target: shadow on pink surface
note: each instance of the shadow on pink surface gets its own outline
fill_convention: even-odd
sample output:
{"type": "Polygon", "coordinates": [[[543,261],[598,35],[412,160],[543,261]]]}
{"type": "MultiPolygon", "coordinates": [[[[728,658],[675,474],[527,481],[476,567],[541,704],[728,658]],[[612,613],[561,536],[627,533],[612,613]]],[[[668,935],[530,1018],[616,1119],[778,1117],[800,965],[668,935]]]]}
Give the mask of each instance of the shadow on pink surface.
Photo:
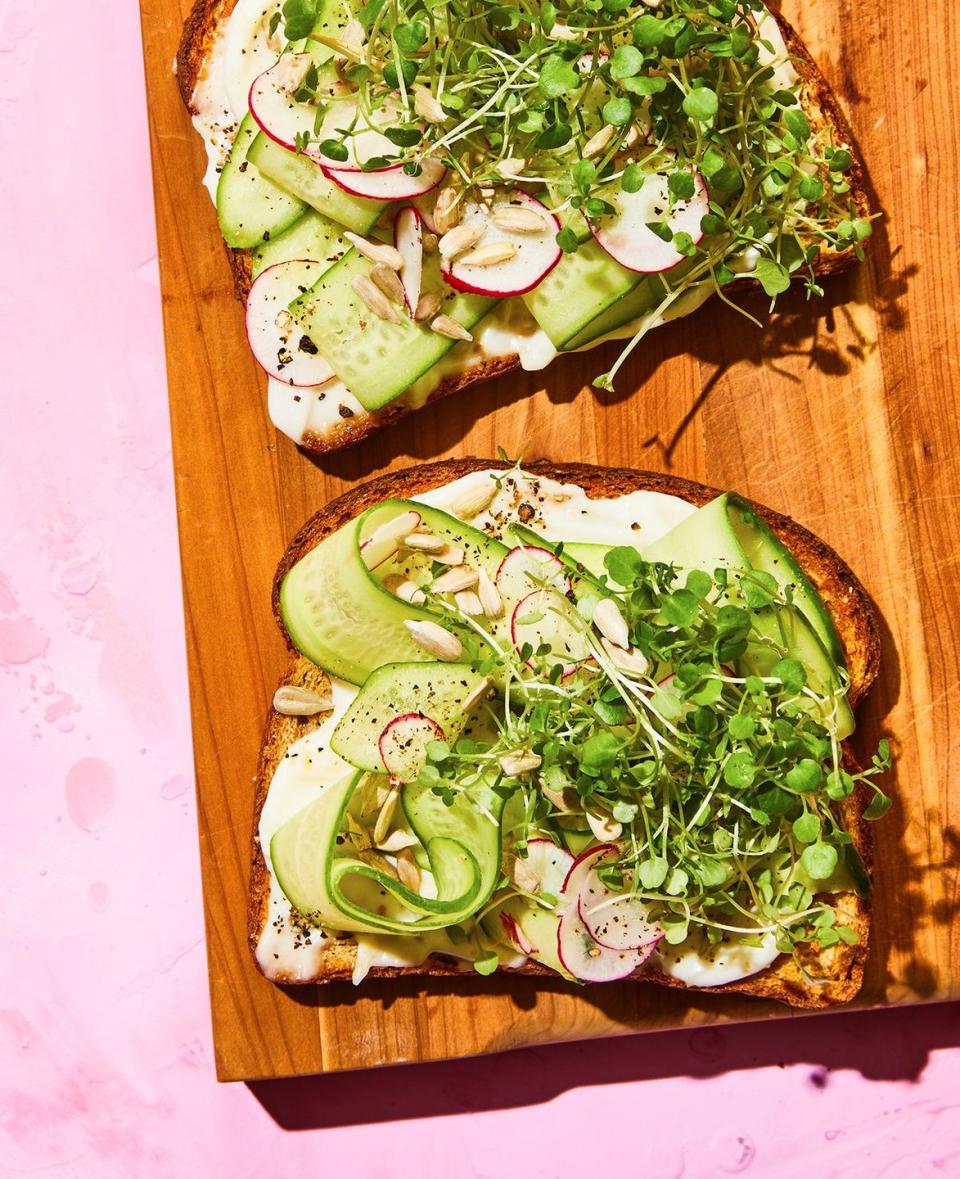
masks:
{"type": "Polygon", "coordinates": [[[547,1103],[566,1091],[593,1085],[608,1085],[680,1077],[702,1080],[757,1067],[811,1066],[806,1082],[814,1092],[829,1089],[833,1073],[850,1069],[870,1081],[917,1081],[933,1051],[960,1045],[960,1003],[771,1021],[761,1024],[701,1028],[690,1032],[672,1031],[526,1049],[459,1061],[421,1065],[398,1073],[394,1068],[333,1074],[327,1076],[249,1083],[248,1088],[276,1123],[287,1130],[306,1130],[523,1107],[547,1103]]]}

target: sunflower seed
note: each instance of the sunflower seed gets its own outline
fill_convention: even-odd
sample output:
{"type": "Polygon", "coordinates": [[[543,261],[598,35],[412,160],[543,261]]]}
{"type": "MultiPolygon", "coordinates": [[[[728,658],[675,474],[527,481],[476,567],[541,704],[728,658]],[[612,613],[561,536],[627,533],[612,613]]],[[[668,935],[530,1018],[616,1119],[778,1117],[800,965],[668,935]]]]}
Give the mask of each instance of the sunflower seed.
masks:
{"type": "Polygon", "coordinates": [[[488,243],[464,255],[459,260],[461,265],[470,265],[485,268],[501,264],[514,258],[518,250],[514,243],[506,241],[488,243]]]}
{"type": "Polygon", "coordinates": [[[345,231],[342,237],[351,242],[361,255],[376,263],[381,263],[393,270],[398,271],[402,269],[403,259],[398,250],[391,246],[380,242],[372,242],[353,232],[345,231]]]}
{"type": "Polygon", "coordinates": [[[488,677],[484,677],[470,693],[462,700],[461,708],[464,713],[467,713],[488,696],[492,685],[492,680],[488,677]]]}
{"type": "Polygon", "coordinates": [[[545,218],[532,209],[520,207],[515,205],[504,204],[495,208],[492,219],[495,225],[504,230],[525,234],[534,234],[543,232],[548,228],[545,218]]]}
{"type": "Polygon", "coordinates": [[[447,545],[440,551],[432,554],[433,559],[437,562],[451,566],[458,566],[463,564],[464,557],[464,553],[463,549],[455,546],[447,545]]]}
{"type": "Polygon", "coordinates": [[[468,329],[452,318],[444,314],[435,317],[432,321],[430,326],[433,331],[448,338],[470,342],[474,339],[468,329]]]}
{"type": "Polygon", "coordinates": [[[452,567],[434,581],[430,589],[437,593],[457,593],[461,591],[471,589],[477,584],[478,574],[466,566],[452,567]]]}
{"type": "Polygon", "coordinates": [[[347,813],[346,818],[346,825],[351,841],[358,850],[364,850],[372,846],[370,834],[369,830],[356,821],[356,820],[351,814],[347,813]]]}
{"type": "Polygon", "coordinates": [[[496,485],[492,479],[485,480],[469,485],[456,495],[450,502],[447,508],[450,514],[462,520],[467,520],[471,519],[489,507],[497,491],[496,485]]]}
{"type": "Polygon", "coordinates": [[[418,892],[421,880],[421,874],[411,847],[406,847],[397,853],[397,874],[400,882],[413,892],[418,892]]]}
{"type": "Polygon", "coordinates": [[[600,154],[606,149],[615,134],[615,130],[613,126],[608,124],[603,127],[587,141],[582,152],[582,158],[587,159],[600,154]]]}
{"type": "Polygon", "coordinates": [[[501,596],[496,587],[485,571],[481,570],[478,577],[478,585],[477,592],[485,615],[492,618],[500,617],[503,607],[501,596]]]}
{"type": "Polygon", "coordinates": [[[422,235],[421,239],[424,252],[429,253],[435,252],[438,248],[438,238],[436,234],[429,231],[422,231],[422,235]]]}
{"type": "Polygon", "coordinates": [[[535,893],[539,890],[541,883],[540,877],[533,869],[527,859],[515,855],[510,865],[510,878],[523,893],[535,893]]]}
{"type": "Polygon", "coordinates": [[[463,655],[463,648],[458,638],[438,624],[427,620],[405,620],[404,624],[417,645],[440,660],[451,662],[458,660],[463,655]]]}
{"type": "Polygon", "coordinates": [[[370,278],[391,302],[402,306],[405,302],[404,290],[396,271],[381,263],[377,263],[370,269],[370,278]]]}
{"type": "Polygon", "coordinates": [[[429,532],[414,532],[405,537],[403,543],[407,548],[429,553],[440,552],[447,546],[447,542],[441,537],[429,532]]]}
{"type": "Polygon", "coordinates": [[[627,624],[619,607],[613,599],[604,598],[596,606],[593,612],[592,621],[603,636],[616,646],[625,650],[630,646],[628,629],[627,624]]]}
{"type": "Polygon", "coordinates": [[[399,829],[394,829],[380,842],[378,850],[396,854],[407,848],[415,846],[419,840],[409,832],[399,829]]]}
{"type": "Polygon", "coordinates": [[[477,594],[471,590],[465,590],[455,593],[455,602],[459,610],[464,614],[473,617],[484,615],[483,607],[477,594]]]}
{"type": "Polygon", "coordinates": [[[433,318],[437,313],[442,305],[443,297],[439,291],[430,291],[422,294],[417,302],[413,317],[415,321],[422,322],[433,318]]]}
{"type": "Polygon", "coordinates": [[[437,197],[432,217],[436,233],[443,236],[459,223],[461,212],[456,192],[451,186],[442,188],[437,197]]]}
{"type": "Polygon", "coordinates": [[[417,605],[423,604],[426,600],[426,596],[422,588],[412,581],[402,579],[391,591],[400,599],[409,603],[417,605]]]}
{"type": "Polygon", "coordinates": [[[468,250],[477,243],[485,231],[486,227],[483,222],[478,220],[471,223],[458,225],[439,238],[438,245],[439,252],[444,259],[451,260],[468,250]]]}
{"type": "Polygon", "coordinates": [[[273,699],[273,709],[284,716],[311,716],[330,710],[333,706],[332,693],[328,685],[326,691],[321,693],[314,690],[296,685],[283,685],[276,690],[273,699]]]}
{"type": "Polygon", "coordinates": [[[517,750],[504,755],[499,758],[499,763],[504,773],[510,777],[516,777],[539,768],[542,763],[540,756],[529,751],[517,750]]]}
{"type": "Polygon", "coordinates": [[[506,179],[514,179],[522,172],[526,164],[526,159],[517,157],[509,157],[500,161],[496,166],[496,170],[500,176],[506,179]]]}
{"type": "Polygon", "coordinates": [[[622,832],[622,825],[609,814],[602,812],[594,812],[587,810],[585,816],[589,827],[595,838],[603,842],[618,839],[622,832]]]}
{"type": "Polygon", "coordinates": [[[380,318],[395,323],[401,323],[401,317],[397,310],[378,286],[366,275],[361,274],[354,277],[351,282],[352,288],[367,307],[380,318]]]}
{"type": "Polygon", "coordinates": [[[366,863],[393,879],[399,880],[398,872],[390,862],[378,852],[371,848],[363,850],[358,853],[358,857],[366,863]]]}
{"type": "Polygon", "coordinates": [[[644,675],[649,671],[650,665],[649,661],[639,649],[632,647],[623,649],[613,644],[605,637],[601,637],[601,644],[614,665],[625,672],[644,675]]]}
{"type": "Polygon", "coordinates": [[[379,812],[373,831],[373,842],[378,848],[386,836],[397,808],[401,788],[397,785],[392,788],[379,812]]]}
{"type": "Polygon", "coordinates": [[[428,123],[441,124],[445,122],[448,117],[440,103],[428,89],[421,84],[414,84],[412,88],[414,96],[414,108],[416,113],[428,123]]]}

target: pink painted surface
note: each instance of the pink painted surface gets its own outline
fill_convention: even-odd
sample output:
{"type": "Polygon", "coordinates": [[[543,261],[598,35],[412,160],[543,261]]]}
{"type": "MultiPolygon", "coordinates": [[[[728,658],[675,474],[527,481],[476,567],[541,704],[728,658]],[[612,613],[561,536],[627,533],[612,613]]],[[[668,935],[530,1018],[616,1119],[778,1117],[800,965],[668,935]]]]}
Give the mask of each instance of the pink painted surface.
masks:
{"type": "Polygon", "coordinates": [[[901,1177],[960,1175],[960,1007],[941,1007],[622,1039],[435,1066],[246,1087],[216,1085],[210,1049],[176,541],[149,167],[135,4],[55,6],[32,0],[0,0],[0,141],[3,248],[0,470],[0,727],[4,748],[3,890],[0,912],[0,1174],[114,1179],[325,1175],[438,1177],[594,1175],[611,1157],[631,1175],[709,1179],[725,1175],[901,1177]]]}

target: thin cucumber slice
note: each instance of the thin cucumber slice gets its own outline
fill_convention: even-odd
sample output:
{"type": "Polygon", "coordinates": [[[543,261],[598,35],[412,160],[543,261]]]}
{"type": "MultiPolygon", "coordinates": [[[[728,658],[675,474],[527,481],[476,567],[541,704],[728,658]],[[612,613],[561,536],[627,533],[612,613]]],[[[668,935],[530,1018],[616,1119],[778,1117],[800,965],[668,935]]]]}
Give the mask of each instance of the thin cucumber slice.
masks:
{"type": "Polygon", "coordinates": [[[283,233],[303,215],[307,205],[266,177],[248,157],[248,151],[260,131],[249,112],[241,122],[217,186],[216,201],[218,223],[225,243],[234,248],[254,248],[283,233]]]}
{"type": "Polygon", "coordinates": [[[753,568],[770,573],[783,588],[791,590],[794,602],[804,614],[835,662],[841,666],[846,662],[843,647],[833,621],[822,599],[790,551],[783,544],[762,518],[757,516],[749,504],[735,494],[728,494],[726,498],[731,526],[738,537],[753,568]]]}
{"type": "Polygon", "coordinates": [[[284,232],[267,242],[261,242],[251,255],[253,278],[270,266],[283,262],[298,259],[309,259],[334,265],[349,246],[342,237],[342,228],[315,211],[309,210],[284,232]]]}
{"type": "MultiPolygon", "coordinates": [[[[323,276],[317,284],[289,308],[340,378],[366,409],[377,410],[405,392],[458,342],[404,316],[398,324],[379,318],[360,298],[351,286],[355,278],[368,274],[370,262],[353,249],[323,276]]],[[[447,288],[441,312],[470,330],[497,302],[490,297],[456,293],[447,288]]],[[[425,289],[441,289],[438,255],[431,255],[425,270],[425,289]]]]}
{"type": "Polygon", "coordinates": [[[420,896],[380,869],[354,856],[348,842],[338,843],[355,792],[364,775],[357,772],[325,788],[321,795],[276,832],[270,843],[271,860],[278,882],[291,904],[309,920],[341,931],[415,934],[422,930],[443,928],[464,921],[486,902],[496,885],[501,869],[501,814],[505,799],[482,783],[457,795],[450,806],[427,786],[411,783],[403,789],[402,804],[408,823],[425,848],[436,887],[436,897],[420,896]]]}
{"type": "MultiPolygon", "coordinates": [[[[384,773],[390,768],[383,761],[381,739],[388,726],[405,715],[419,714],[428,718],[441,728],[437,738],[451,743],[459,737],[468,719],[463,705],[481,685],[485,677],[465,663],[417,662],[408,664],[387,664],[372,673],[336,727],[330,741],[330,749],[351,765],[366,771],[384,773]]],[[[418,760],[422,750],[407,751],[418,760]]]]}
{"type": "Polygon", "coordinates": [[[526,306],[557,348],[566,348],[575,337],[615,302],[627,296],[642,280],[642,276],[623,267],[602,250],[592,238],[582,244],[576,252],[566,255],[535,289],[522,296],[526,306]]]}
{"type": "Polygon", "coordinates": [[[360,552],[361,543],[398,516],[415,511],[430,531],[463,549],[465,563],[494,570],[507,552],[506,546],[437,509],[411,501],[393,500],[375,506],[320,542],[285,574],[279,593],[281,615],[291,643],[309,659],[332,674],[359,685],[382,663],[430,662],[433,658],[413,641],[405,621],[436,617],[426,610],[403,601],[385,589],[380,580],[390,572],[409,577],[415,559],[411,554],[409,562],[382,561],[374,573],[367,569],[360,552]]]}
{"type": "Polygon", "coordinates": [[[270,139],[262,132],[254,139],[247,156],[271,181],[340,225],[358,234],[367,234],[376,222],[384,208],[383,203],[349,195],[326,177],[317,165],[308,158],[291,151],[270,139]]]}

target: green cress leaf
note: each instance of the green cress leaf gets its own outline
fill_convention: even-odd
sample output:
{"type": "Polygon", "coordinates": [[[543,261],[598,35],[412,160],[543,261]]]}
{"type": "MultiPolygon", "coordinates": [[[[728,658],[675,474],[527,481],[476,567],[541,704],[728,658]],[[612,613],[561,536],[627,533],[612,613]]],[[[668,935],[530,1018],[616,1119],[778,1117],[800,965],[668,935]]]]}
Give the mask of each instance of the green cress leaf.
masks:
{"type": "Polygon", "coordinates": [[[788,690],[794,693],[798,693],[806,686],[807,680],[806,670],[800,661],[792,658],[785,658],[778,661],[771,670],[771,676],[781,681],[788,690]]]}
{"type": "Polygon", "coordinates": [[[398,72],[397,61],[390,61],[383,68],[383,79],[391,89],[399,89],[399,77],[401,73],[406,87],[410,87],[416,79],[418,72],[417,63],[405,58],[400,60],[400,67],[398,72]]]}
{"type": "Polygon", "coordinates": [[[646,223],[646,228],[665,241],[672,241],[673,237],[673,232],[669,225],[662,221],[660,222],[650,222],[646,223]]]}
{"type": "Polygon", "coordinates": [[[762,257],[757,262],[754,273],[767,295],[774,297],[786,291],[790,285],[790,276],[784,267],[771,259],[762,257]]]}
{"type": "Polygon", "coordinates": [[[639,809],[638,805],[634,803],[630,803],[620,800],[614,804],[612,812],[614,819],[623,824],[630,824],[636,817],[639,809]]]}
{"type": "Polygon", "coordinates": [[[571,169],[571,175],[575,184],[582,193],[587,193],[595,181],[597,172],[595,164],[589,160],[578,160],[571,169]]]}
{"type": "Polygon", "coordinates": [[[729,719],[727,727],[728,732],[734,740],[748,740],[753,736],[757,728],[757,721],[752,717],[741,714],[736,714],[729,719]]]}
{"type": "Polygon", "coordinates": [[[582,79],[573,64],[559,54],[552,54],[545,59],[542,66],[538,82],[539,88],[546,97],[554,99],[578,88],[582,83],[582,79]]]}
{"type": "Polygon", "coordinates": [[[615,80],[620,80],[630,78],[638,74],[644,66],[644,59],[642,53],[632,45],[627,44],[618,46],[615,50],[610,60],[610,75],[615,80]]]}
{"type": "Polygon", "coordinates": [[[718,96],[715,91],[707,87],[700,87],[688,92],[683,101],[682,107],[684,111],[690,118],[699,122],[706,122],[716,116],[719,106],[718,96]]]}
{"type": "Polygon", "coordinates": [[[498,969],[499,963],[499,957],[495,951],[490,950],[479,956],[474,962],[474,970],[479,974],[485,976],[492,975],[498,969]]]}
{"type": "Polygon", "coordinates": [[[410,23],[398,25],[394,30],[394,38],[399,48],[405,53],[414,53],[423,45],[427,37],[427,27],[422,21],[416,20],[410,23]]]}
{"type": "Polygon", "coordinates": [[[882,792],[878,790],[874,797],[864,812],[864,818],[868,820],[875,820],[883,816],[890,808],[892,804],[892,799],[882,792]]]}
{"type": "Polygon", "coordinates": [[[802,853],[800,863],[811,879],[819,881],[828,879],[836,869],[839,857],[836,848],[829,844],[817,842],[806,847],[802,853]]]}
{"type": "Polygon", "coordinates": [[[661,857],[653,857],[639,864],[637,871],[640,882],[645,889],[654,890],[659,889],[666,879],[669,869],[668,861],[661,857]]]}
{"type": "Polygon", "coordinates": [[[641,575],[645,566],[643,559],[636,549],[625,546],[620,546],[612,548],[604,557],[604,566],[611,579],[618,584],[625,587],[633,584],[641,575]]]}
{"type": "Polygon", "coordinates": [[[375,23],[382,10],[385,6],[387,0],[367,0],[367,2],[360,11],[359,19],[364,29],[369,30],[375,23]]]}
{"type": "Polygon", "coordinates": [[[661,610],[667,621],[673,625],[681,627],[688,627],[692,625],[698,613],[699,605],[697,597],[687,589],[677,589],[663,599],[661,603],[661,610]]]}
{"type": "Polygon", "coordinates": [[[580,761],[581,767],[584,771],[598,773],[610,768],[616,762],[621,750],[621,743],[610,731],[600,730],[588,738],[584,743],[580,752],[580,761]]]}
{"type": "Polygon", "coordinates": [[[695,597],[702,600],[708,596],[712,589],[714,584],[713,579],[706,572],[699,570],[691,570],[686,577],[685,588],[695,595],[695,597]]]}
{"type": "Polygon", "coordinates": [[[642,75],[623,78],[620,82],[621,88],[640,97],[647,97],[664,92],[667,86],[667,82],[665,78],[658,76],[648,76],[642,75]]]}
{"type": "Polygon", "coordinates": [[[636,193],[642,188],[644,181],[644,174],[638,163],[630,163],[624,170],[621,180],[621,187],[625,193],[636,193]]]}
{"type": "Polygon", "coordinates": [[[735,789],[740,790],[748,789],[753,783],[756,777],[757,767],[751,754],[741,750],[731,755],[724,766],[723,773],[723,779],[725,783],[735,789]]]}
{"type": "Polygon", "coordinates": [[[338,140],[328,139],[321,142],[318,146],[320,153],[328,158],[340,162],[348,161],[349,153],[345,144],[338,140]]]}
{"type": "Polygon", "coordinates": [[[788,789],[799,794],[816,792],[823,782],[823,769],[819,763],[809,758],[804,758],[789,770],[785,777],[785,782],[788,789]]]}
{"type": "Polygon", "coordinates": [[[643,14],[633,25],[633,40],[636,45],[648,49],[657,47],[662,43],[666,35],[666,22],[648,14],[643,14]]]}
{"type": "Polygon", "coordinates": [[[564,253],[572,253],[577,251],[579,247],[579,240],[575,232],[570,227],[564,227],[555,235],[555,241],[564,253]]]}
{"type": "Polygon", "coordinates": [[[809,122],[803,112],[798,109],[789,109],[784,114],[783,121],[785,126],[790,133],[800,144],[804,144],[809,138],[811,131],[809,122]]]}
{"type": "Polygon", "coordinates": [[[557,22],[557,10],[554,4],[548,1],[548,2],[541,4],[539,11],[539,23],[541,30],[545,33],[549,33],[557,22]]]}
{"type": "Polygon", "coordinates": [[[422,138],[422,133],[418,128],[404,127],[391,127],[384,130],[384,134],[390,141],[399,146],[404,147],[415,146],[422,138]]]}
{"type": "Polygon", "coordinates": [[[694,175],[689,171],[681,170],[670,174],[668,178],[668,188],[671,195],[678,200],[688,200],[693,197],[695,189],[694,175]]]}
{"type": "Polygon", "coordinates": [[[811,844],[819,839],[821,828],[821,822],[817,815],[808,811],[796,819],[792,826],[793,834],[800,843],[811,844]]]}
{"type": "Polygon", "coordinates": [[[628,98],[620,97],[612,97],[602,107],[601,114],[605,122],[616,127],[626,126],[632,119],[632,106],[628,98]]]}
{"type": "Polygon", "coordinates": [[[855,788],[855,782],[852,776],[843,769],[832,771],[827,775],[826,786],[826,793],[831,800],[838,801],[849,796],[855,788]]]}
{"type": "Polygon", "coordinates": [[[320,0],[286,0],[283,5],[284,31],[288,40],[294,41],[303,39],[311,33],[318,19],[320,8],[320,0]]]}

